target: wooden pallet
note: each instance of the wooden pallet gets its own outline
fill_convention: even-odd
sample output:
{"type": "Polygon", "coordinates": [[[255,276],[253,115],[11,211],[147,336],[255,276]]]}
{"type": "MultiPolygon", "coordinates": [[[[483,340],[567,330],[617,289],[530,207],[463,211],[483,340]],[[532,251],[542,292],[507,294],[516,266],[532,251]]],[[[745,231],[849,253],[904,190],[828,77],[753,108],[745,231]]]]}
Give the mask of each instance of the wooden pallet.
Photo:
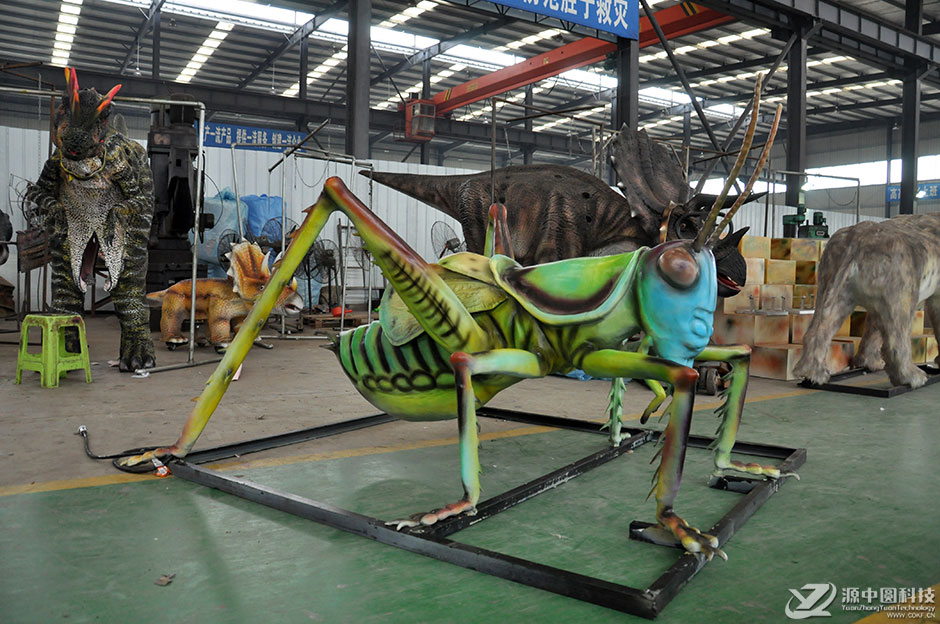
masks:
{"type": "MultiPolygon", "coordinates": [[[[316,328],[339,328],[341,319],[330,314],[303,314],[303,320],[305,325],[310,325],[316,328]]],[[[354,327],[366,323],[367,315],[363,312],[354,312],[345,314],[344,327],[354,327]]]]}

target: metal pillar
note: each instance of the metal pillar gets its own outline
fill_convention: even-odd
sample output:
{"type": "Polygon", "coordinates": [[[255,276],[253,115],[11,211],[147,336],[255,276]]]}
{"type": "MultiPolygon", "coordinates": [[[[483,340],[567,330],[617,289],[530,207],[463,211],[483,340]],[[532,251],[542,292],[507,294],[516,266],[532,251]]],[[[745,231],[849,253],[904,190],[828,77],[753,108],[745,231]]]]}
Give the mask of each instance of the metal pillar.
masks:
{"type": "MultiPolygon", "coordinates": [[[[787,102],[786,169],[795,172],[805,171],[806,159],[806,83],[807,38],[801,37],[793,43],[789,53],[787,77],[787,102]]],[[[802,176],[788,175],[786,179],[785,204],[789,206],[798,206],[800,199],[800,188],[803,182],[802,176]]]]}
{"type": "MultiPolygon", "coordinates": [[[[527,144],[523,146],[523,164],[526,165],[532,164],[533,156],[535,150],[533,146],[527,144]]],[[[531,110],[529,107],[533,106],[534,100],[532,86],[531,84],[526,86],[524,101],[527,111],[531,110]]],[[[533,119],[526,119],[524,122],[524,129],[527,131],[532,131],[533,127],[533,119]]]]}
{"type": "MultiPolygon", "coordinates": [[[[309,70],[308,65],[308,38],[303,38],[300,43],[299,54],[300,54],[299,63],[299,82],[298,99],[301,101],[306,101],[308,97],[308,80],[307,75],[309,70]]],[[[306,131],[307,118],[304,114],[297,118],[297,126],[299,131],[306,131]]]]}
{"type": "Polygon", "coordinates": [[[155,81],[160,79],[160,53],[161,31],[161,14],[159,8],[154,14],[153,19],[152,42],[152,77],[155,81]]]}
{"type": "MultiPolygon", "coordinates": [[[[908,62],[909,72],[903,78],[902,95],[901,144],[901,176],[899,214],[913,214],[916,203],[916,195],[918,188],[917,162],[918,154],[921,88],[917,62],[908,62]]],[[[905,28],[917,34],[922,33],[922,0],[907,0],[905,6],[905,28]]]]}
{"type": "Polygon", "coordinates": [[[893,155],[893,137],[894,127],[890,124],[886,130],[886,164],[887,162],[885,183],[886,187],[884,214],[885,218],[891,218],[891,211],[890,202],[887,191],[887,187],[891,184],[892,165],[893,155]]]}
{"type": "Polygon", "coordinates": [[[638,58],[639,45],[636,40],[618,38],[616,55],[617,59],[617,73],[618,83],[616,89],[616,94],[612,112],[614,129],[618,132],[622,126],[626,125],[633,130],[637,129],[639,113],[638,93],[639,89],[638,83],[639,79],[638,58]]]}
{"type": "Polygon", "coordinates": [[[348,115],[346,123],[346,153],[357,158],[368,158],[369,148],[369,118],[370,112],[369,99],[370,77],[370,29],[372,0],[351,0],[349,8],[348,50],[346,96],[348,115]]]}
{"type": "MultiPolygon", "coordinates": [[[[430,99],[431,95],[431,85],[430,81],[431,73],[431,63],[429,58],[422,63],[422,99],[430,99]]],[[[420,163],[427,166],[430,162],[430,145],[428,141],[421,144],[420,153],[420,163]]]]}

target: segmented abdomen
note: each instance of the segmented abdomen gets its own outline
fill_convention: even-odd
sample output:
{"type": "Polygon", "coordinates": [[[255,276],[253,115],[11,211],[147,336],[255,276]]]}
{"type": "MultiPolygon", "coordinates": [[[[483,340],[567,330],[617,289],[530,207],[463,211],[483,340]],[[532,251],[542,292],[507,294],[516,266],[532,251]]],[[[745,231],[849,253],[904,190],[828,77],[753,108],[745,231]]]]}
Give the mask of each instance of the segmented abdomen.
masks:
{"type": "Polygon", "coordinates": [[[455,417],[456,397],[453,373],[449,360],[449,353],[424,334],[400,346],[394,346],[385,338],[381,323],[377,321],[340,335],[333,347],[344,371],[362,395],[373,404],[389,413],[411,419],[441,419],[455,417]]]}

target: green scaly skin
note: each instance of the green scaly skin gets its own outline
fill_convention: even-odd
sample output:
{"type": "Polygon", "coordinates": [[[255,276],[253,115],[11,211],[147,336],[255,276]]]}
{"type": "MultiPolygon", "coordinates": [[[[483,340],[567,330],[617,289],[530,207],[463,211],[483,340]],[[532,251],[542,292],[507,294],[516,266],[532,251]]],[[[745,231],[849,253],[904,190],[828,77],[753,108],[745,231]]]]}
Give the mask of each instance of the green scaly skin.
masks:
{"type": "MultiPolygon", "coordinates": [[[[358,391],[378,408],[407,420],[431,420],[457,417],[463,496],[455,503],[396,522],[399,527],[432,524],[459,513],[473,514],[480,495],[476,409],[501,390],[520,380],[580,368],[593,375],[638,378],[671,385],[674,393],[653,488],[657,503],[657,521],[692,553],[724,556],[717,539],[692,528],[672,509],[681,478],[697,374],[690,366],[644,353],[621,351],[623,341],[642,329],[659,350],[733,361],[737,375],[745,384],[733,384],[718,454],[736,433],[747,376],[747,352],[722,347],[691,351],[681,343],[656,342],[659,330],[643,312],[643,292],[668,251],[685,249],[684,243],[669,243],[658,248],[603,258],[570,260],[523,269],[507,257],[457,254],[437,265],[429,265],[349,192],[338,178],[331,178],[290,245],[278,271],[239,331],[190,416],[176,445],[122,460],[126,466],[162,456],[184,457],[192,448],[274,304],[275,299],[333,212],[340,211],[350,218],[396,293],[383,303],[383,319],[340,335],[333,346],[341,366],[358,391]]],[[[714,310],[713,260],[708,253],[695,260],[705,273],[698,282],[714,310]]],[[[658,395],[646,412],[651,413],[661,401],[658,395]]],[[[696,306],[699,295],[690,294],[696,306]]]]}
{"type": "Polygon", "coordinates": [[[120,370],[126,372],[155,366],[154,350],[149,328],[149,311],[144,300],[148,258],[147,247],[153,211],[153,184],[145,149],[107,124],[110,103],[100,113],[95,110],[106,99],[91,89],[78,92],[77,80],[74,84],[76,99],[74,108],[65,99],[57,110],[55,139],[57,148],[45,164],[38,180],[29,187],[26,198],[39,206],[45,214],[52,254],[52,310],[59,314],[83,315],[85,293],[76,281],[76,266],[84,264],[79,280],[89,279],[91,256],[83,263],[86,239],[81,233],[94,234],[109,270],[110,294],[122,329],[120,347],[120,370]]]}

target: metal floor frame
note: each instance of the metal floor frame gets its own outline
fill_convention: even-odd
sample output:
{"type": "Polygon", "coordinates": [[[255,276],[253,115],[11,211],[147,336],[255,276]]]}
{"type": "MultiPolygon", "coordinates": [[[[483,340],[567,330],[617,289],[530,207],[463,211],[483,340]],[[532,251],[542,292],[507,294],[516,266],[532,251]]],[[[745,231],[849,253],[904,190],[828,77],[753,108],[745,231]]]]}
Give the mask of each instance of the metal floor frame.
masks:
{"type": "MultiPolygon", "coordinates": [[[[869,374],[868,370],[860,368],[855,368],[831,375],[829,382],[822,384],[816,384],[806,379],[802,380],[799,385],[805,388],[865,396],[890,399],[896,396],[910,392],[914,389],[907,385],[895,386],[884,388],[853,385],[839,382],[862,375],[869,374]]],[[[940,381],[940,369],[922,363],[918,368],[927,373],[927,380],[923,387],[931,385],[940,381]]]]}
{"type": "MultiPolygon", "coordinates": [[[[576,573],[451,540],[449,536],[557,486],[657,438],[658,431],[625,427],[622,431],[631,436],[617,447],[604,449],[480,503],[474,516],[460,515],[431,526],[398,531],[378,519],[270,488],[243,478],[225,475],[197,465],[248,453],[338,434],[397,420],[386,413],[190,453],[185,460],[177,460],[169,464],[175,476],[335,528],[456,565],[598,605],[650,619],[654,619],[679,592],[708,562],[704,557],[686,553],[678,543],[668,544],[644,535],[644,529],[652,525],[635,521],[630,526],[630,538],[679,548],[682,552],[675,563],[646,589],[640,589],[576,573]]],[[[725,477],[712,479],[710,486],[742,493],[743,497],[707,533],[717,537],[721,547],[787,480],[772,481],[725,477]]],[[[486,407],[477,410],[479,416],[604,435],[599,423],[486,407]]],[[[780,460],[780,472],[796,471],[806,460],[806,450],[738,441],[732,450],[737,453],[780,460]]],[[[689,435],[688,447],[705,449],[713,442],[713,437],[689,435]]]]}

